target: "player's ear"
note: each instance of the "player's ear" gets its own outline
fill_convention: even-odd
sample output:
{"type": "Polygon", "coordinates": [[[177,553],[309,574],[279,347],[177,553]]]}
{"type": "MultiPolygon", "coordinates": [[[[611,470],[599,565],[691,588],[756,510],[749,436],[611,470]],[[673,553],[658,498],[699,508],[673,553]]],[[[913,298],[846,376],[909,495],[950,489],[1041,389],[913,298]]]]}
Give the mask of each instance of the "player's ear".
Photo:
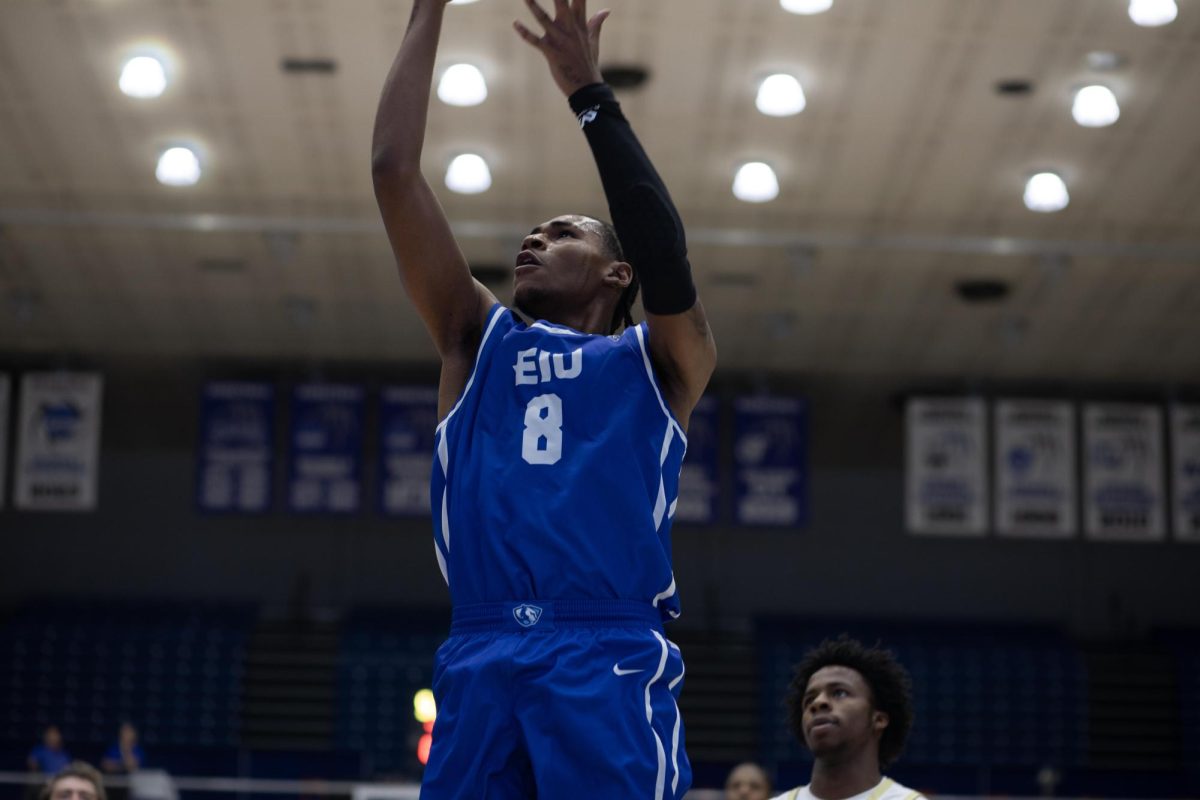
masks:
{"type": "Polygon", "coordinates": [[[605,284],[622,290],[629,286],[633,277],[633,272],[632,267],[628,262],[622,261],[614,261],[609,264],[604,277],[605,284]]]}
{"type": "Polygon", "coordinates": [[[875,732],[881,734],[888,727],[890,720],[889,715],[885,712],[876,710],[872,712],[872,727],[875,732]]]}

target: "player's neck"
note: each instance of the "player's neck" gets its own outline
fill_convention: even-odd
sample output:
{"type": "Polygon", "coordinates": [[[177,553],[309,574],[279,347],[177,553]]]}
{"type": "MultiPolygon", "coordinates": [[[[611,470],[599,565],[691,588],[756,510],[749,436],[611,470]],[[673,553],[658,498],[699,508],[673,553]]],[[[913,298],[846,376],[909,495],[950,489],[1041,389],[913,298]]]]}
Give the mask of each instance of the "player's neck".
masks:
{"type": "Polygon", "coordinates": [[[809,791],[820,800],[844,800],[872,789],[882,780],[877,754],[869,749],[865,749],[845,760],[826,758],[815,760],[809,791]]]}

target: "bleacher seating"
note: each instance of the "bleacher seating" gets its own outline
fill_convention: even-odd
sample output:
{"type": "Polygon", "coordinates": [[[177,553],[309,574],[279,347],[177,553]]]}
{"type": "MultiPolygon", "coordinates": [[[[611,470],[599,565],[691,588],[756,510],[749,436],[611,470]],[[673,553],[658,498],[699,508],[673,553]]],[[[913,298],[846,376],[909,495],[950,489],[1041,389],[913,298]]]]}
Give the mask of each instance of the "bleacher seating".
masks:
{"type": "MultiPolygon", "coordinates": [[[[243,739],[243,707],[247,651],[257,615],[253,607],[58,602],[30,605],[0,620],[0,739],[9,765],[18,769],[46,723],[59,724],[71,753],[94,760],[112,743],[121,720],[134,721],[153,763],[181,774],[259,774],[264,759],[298,758],[304,776],[417,779],[416,744],[422,731],[413,714],[413,694],[432,685],[434,656],[448,629],[447,612],[406,608],[362,609],[349,613],[338,626],[331,750],[346,763],[336,769],[315,762],[313,753],[258,752],[243,739]]],[[[995,787],[1009,774],[1019,789],[1045,764],[1064,770],[1077,792],[1097,764],[1090,763],[1088,673],[1082,648],[1054,629],[981,624],[760,619],[746,647],[758,653],[762,727],[760,759],[792,775],[807,775],[806,755],[788,730],[783,702],[796,664],[810,647],[843,631],[871,645],[878,641],[894,652],[913,678],[916,721],[901,763],[904,769],[937,776],[936,785],[950,785],[950,775],[961,773],[961,786],[976,786],[982,774],[995,787]]],[[[1175,659],[1177,678],[1182,766],[1200,781],[1200,633],[1173,630],[1156,636],[1155,650],[1175,659]]],[[[693,648],[695,674],[704,675],[705,648],[693,648]]],[[[1162,772],[1162,780],[1179,780],[1178,773],[1162,772]]]]}
{"type": "Polygon", "coordinates": [[[758,631],[764,678],[764,744],[768,757],[778,763],[794,762],[806,756],[790,734],[783,705],[794,666],[810,647],[843,631],[868,644],[879,642],[893,651],[912,676],[915,718],[903,761],[908,764],[1003,766],[1020,765],[1069,767],[1085,763],[1087,744],[1087,702],[1086,675],[1082,656],[1062,635],[1050,630],[993,626],[930,625],[763,620],[758,631]]]}
{"type": "Polygon", "coordinates": [[[16,612],[0,630],[0,691],[4,699],[0,720],[0,735],[10,743],[31,746],[45,724],[58,724],[72,752],[97,750],[114,741],[119,723],[128,720],[137,726],[146,749],[177,746],[236,746],[239,733],[241,688],[246,639],[253,620],[253,608],[196,606],[174,603],[139,604],[54,602],[33,604],[16,612]]]}
{"type": "Polygon", "coordinates": [[[1166,651],[1172,654],[1176,664],[1176,669],[1181,737],[1181,754],[1183,762],[1194,772],[1200,774],[1200,630],[1188,630],[1174,629],[1160,632],[1157,637],[1166,651]]]}
{"type": "Polygon", "coordinates": [[[335,739],[336,746],[366,753],[371,772],[376,775],[407,774],[418,768],[414,752],[422,728],[414,718],[413,699],[415,692],[432,685],[434,655],[449,629],[445,612],[426,614],[410,609],[360,609],[348,615],[343,624],[337,687],[338,705],[335,739]]]}

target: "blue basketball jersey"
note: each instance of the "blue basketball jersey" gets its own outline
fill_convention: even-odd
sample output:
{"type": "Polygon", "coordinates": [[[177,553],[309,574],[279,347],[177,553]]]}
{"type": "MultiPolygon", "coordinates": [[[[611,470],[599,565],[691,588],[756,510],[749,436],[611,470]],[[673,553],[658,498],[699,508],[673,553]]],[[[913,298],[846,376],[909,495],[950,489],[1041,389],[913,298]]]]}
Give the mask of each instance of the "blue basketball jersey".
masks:
{"type": "Polygon", "coordinates": [[[587,334],[541,321],[526,325],[514,312],[497,304],[489,313],[473,372],[456,405],[438,427],[431,488],[436,554],[455,606],[526,599],[622,599],[652,603],[666,618],[679,616],[669,536],[687,438],[662,398],[648,355],[648,329],[644,322],[617,336],[587,334]]]}

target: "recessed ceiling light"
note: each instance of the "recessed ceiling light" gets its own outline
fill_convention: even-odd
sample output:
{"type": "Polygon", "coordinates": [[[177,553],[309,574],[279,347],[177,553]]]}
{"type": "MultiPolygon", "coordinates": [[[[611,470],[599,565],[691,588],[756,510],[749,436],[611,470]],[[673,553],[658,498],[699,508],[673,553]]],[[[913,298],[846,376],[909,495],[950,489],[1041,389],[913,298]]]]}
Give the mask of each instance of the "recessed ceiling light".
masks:
{"type": "Polygon", "coordinates": [[[1130,0],[1128,12],[1130,18],[1135,24],[1145,27],[1155,27],[1168,24],[1175,20],[1178,14],[1178,9],[1175,0],[1130,0]]]}
{"type": "Polygon", "coordinates": [[[478,0],[451,0],[450,5],[466,5],[478,2],[478,0]]]}
{"type": "Polygon", "coordinates": [[[1069,203],[1069,194],[1064,181],[1060,176],[1052,172],[1040,172],[1030,177],[1025,187],[1024,200],[1026,207],[1033,211],[1041,213],[1050,213],[1059,211],[1067,207],[1069,203]]]}
{"type": "Polygon", "coordinates": [[[980,303],[997,302],[1007,297],[1010,291],[1010,285],[1005,281],[997,279],[983,278],[972,278],[957,281],[954,286],[956,294],[964,301],[970,303],[980,303]]]}
{"type": "Polygon", "coordinates": [[[455,157],[451,162],[446,172],[445,183],[450,190],[462,194],[476,194],[484,192],[490,188],[492,181],[490,171],[485,160],[477,154],[467,153],[455,157]]]}
{"type": "Polygon", "coordinates": [[[761,82],[756,98],[756,107],[762,113],[769,116],[782,117],[798,114],[806,108],[806,98],[801,85],[795,77],[788,74],[779,73],[770,75],[761,82]]]}
{"type": "Polygon", "coordinates": [[[488,92],[485,79],[481,71],[475,66],[460,62],[447,68],[438,84],[437,93],[439,99],[449,105],[463,107],[479,105],[487,98],[488,92]]]}
{"type": "Polygon", "coordinates": [[[1078,124],[1085,127],[1103,127],[1114,124],[1120,116],[1119,104],[1114,94],[1108,87],[1101,85],[1090,85],[1081,88],[1076,93],[1072,107],[1072,115],[1078,124]]]}
{"type": "Polygon", "coordinates": [[[753,203],[764,203],[775,199],[779,193],[779,186],[776,174],[768,164],[761,162],[750,162],[742,165],[738,170],[735,176],[732,189],[734,196],[743,201],[753,203]]]}
{"type": "Polygon", "coordinates": [[[615,64],[601,67],[601,73],[603,80],[615,90],[629,90],[639,88],[645,84],[649,77],[649,71],[646,67],[635,64],[615,64]]]}
{"type": "Polygon", "coordinates": [[[1034,85],[1030,80],[1019,78],[1011,78],[998,81],[995,85],[995,89],[998,94],[1005,95],[1024,95],[1033,93],[1034,85]]]}
{"type": "Polygon", "coordinates": [[[337,70],[337,62],[331,58],[315,57],[287,57],[280,63],[284,72],[296,74],[314,74],[333,75],[337,70]]]}
{"type": "Polygon", "coordinates": [[[174,146],[163,152],[158,161],[156,169],[156,176],[160,183],[170,186],[190,186],[197,183],[202,173],[198,157],[192,149],[184,146],[174,146]]]}
{"type": "Polygon", "coordinates": [[[833,4],[833,0],[780,0],[780,5],[784,10],[794,14],[807,15],[819,14],[829,10],[833,4]]]}
{"type": "Polygon", "coordinates": [[[160,96],[166,88],[167,82],[165,71],[162,62],[152,56],[135,56],[126,61],[119,78],[119,89],[128,96],[140,99],[148,99],[160,96]]]}

